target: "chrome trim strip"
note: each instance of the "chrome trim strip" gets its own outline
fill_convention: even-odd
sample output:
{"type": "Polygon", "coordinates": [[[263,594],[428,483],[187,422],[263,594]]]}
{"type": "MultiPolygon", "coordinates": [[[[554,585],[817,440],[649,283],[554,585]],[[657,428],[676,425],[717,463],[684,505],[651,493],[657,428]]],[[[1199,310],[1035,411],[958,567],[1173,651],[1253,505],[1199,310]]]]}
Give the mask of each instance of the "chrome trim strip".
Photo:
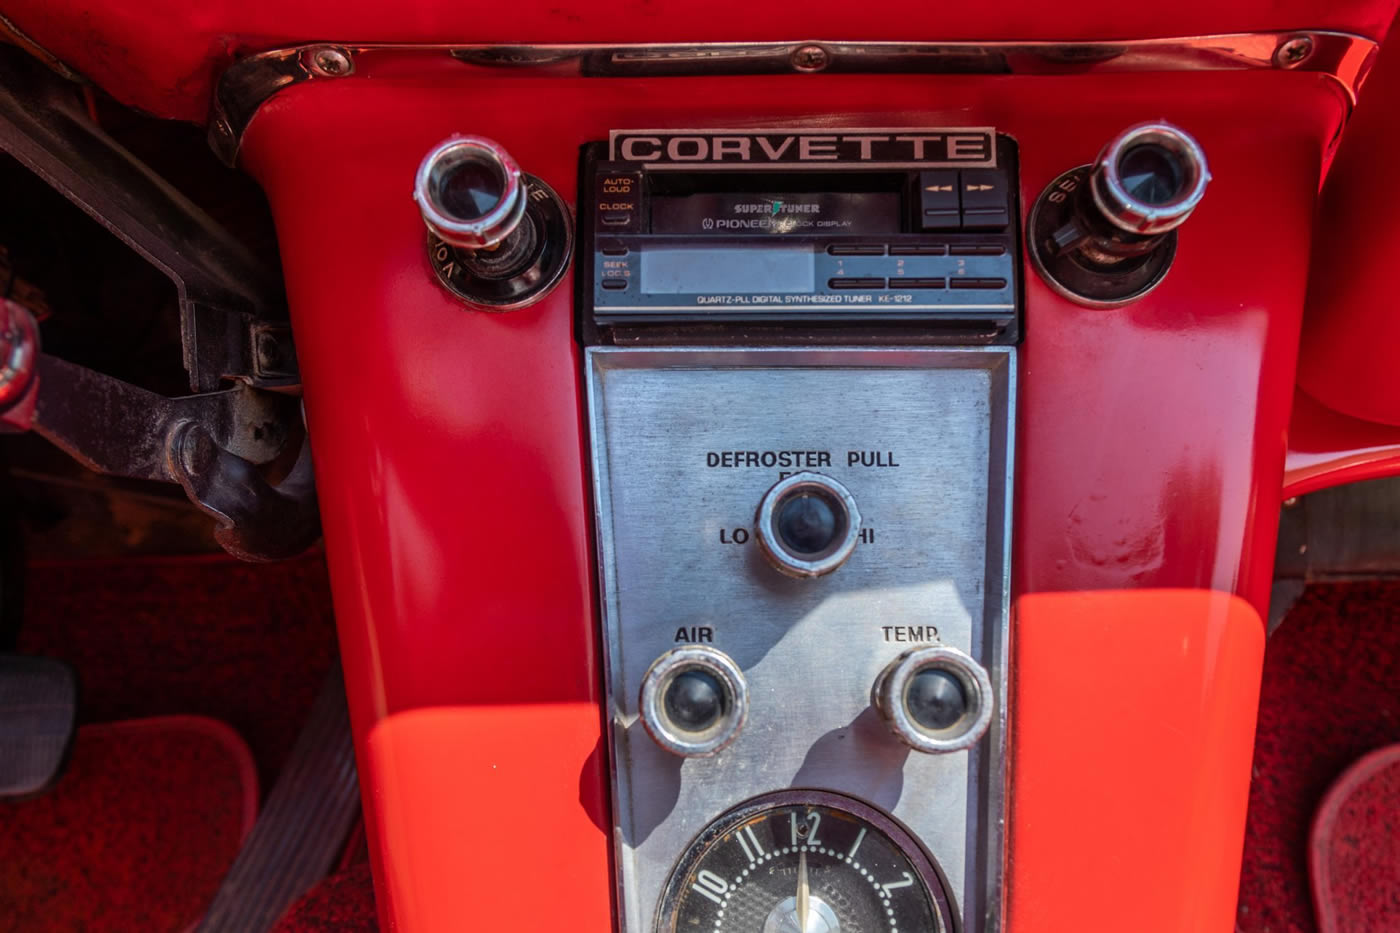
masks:
{"type": "Polygon", "coordinates": [[[487,45],[318,44],[272,50],[238,61],[225,70],[217,84],[209,127],[210,145],[227,164],[235,164],[244,133],[264,102],[284,88],[309,81],[373,76],[377,63],[410,56],[451,57],[475,74],[509,72],[514,77],[616,77],[820,73],[1059,75],[1063,74],[1219,70],[1291,70],[1323,74],[1333,79],[1351,106],[1374,61],[1378,43],[1359,35],[1321,31],[1294,31],[1097,42],[882,42],[806,41],[747,43],[595,45],[591,44],[487,45]],[[351,67],[332,74],[317,62],[349,59],[351,67]]]}

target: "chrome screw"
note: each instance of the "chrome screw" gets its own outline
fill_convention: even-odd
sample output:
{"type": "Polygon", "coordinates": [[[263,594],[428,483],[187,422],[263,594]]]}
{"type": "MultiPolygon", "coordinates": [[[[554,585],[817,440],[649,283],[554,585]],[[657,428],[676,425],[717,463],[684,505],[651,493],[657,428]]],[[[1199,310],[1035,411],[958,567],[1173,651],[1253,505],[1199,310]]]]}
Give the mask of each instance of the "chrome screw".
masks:
{"type": "Polygon", "coordinates": [[[323,47],[313,50],[309,58],[309,68],[315,73],[325,77],[339,77],[347,75],[353,72],[354,66],[351,57],[345,50],[335,47],[323,47]]]}
{"type": "Polygon", "coordinates": [[[826,68],[830,62],[830,55],[823,47],[813,44],[799,46],[791,55],[790,60],[794,70],[805,72],[817,72],[826,68]]]}
{"type": "Polygon", "coordinates": [[[1314,42],[1310,36],[1299,36],[1288,40],[1278,47],[1275,53],[1274,60],[1277,67],[1284,69],[1294,68],[1300,65],[1310,57],[1314,49],[1314,42]]]}

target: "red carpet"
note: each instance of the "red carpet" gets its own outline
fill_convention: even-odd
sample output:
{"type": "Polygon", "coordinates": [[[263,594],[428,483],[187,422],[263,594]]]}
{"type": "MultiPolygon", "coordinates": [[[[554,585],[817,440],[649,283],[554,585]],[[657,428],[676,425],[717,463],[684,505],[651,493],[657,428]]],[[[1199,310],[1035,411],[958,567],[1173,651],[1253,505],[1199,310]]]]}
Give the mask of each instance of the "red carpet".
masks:
{"type": "Polygon", "coordinates": [[[275,929],[273,933],[378,933],[378,925],[372,887],[371,869],[368,863],[358,863],[321,883],[290,909],[275,929]]]}
{"type": "Polygon", "coordinates": [[[81,727],[69,767],[52,792],[32,800],[0,805],[0,929],[9,933],[56,931],[176,933],[197,922],[255,820],[258,793],[254,764],[245,743],[224,724],[199,717],[180,716],[81,727]]]}
{"type": "Polygon", "coordinates": [[[335,655],[335,631],[324,558],[314,555],[280,563],[255,565],[220,556],[31,563],[28,568],[25,617],[18,651],[65,659],[79,676],[81,722],[98,722],[173,714],[198,714],[227,722],[246,740],[258,764],[261,784],[269,788],[300,730],[335,655]]]}
{"type": "Polygon", "coordinates": [[[1371,753],[1349,768],[1329,791],[1318,811],[1313,826],[1310,861],[1317,922],[1320,933],[1359,933],[1400,930],[1400,745],[1393,745],[1371,753]]]}
{"type": "MultiPolygon", "coordinates": [[[[1311,933],[1316,930],[1308,874],[1309,832],[1313,817],[1329,788],[1357,759],[1378,748],[1400,742],[1400,581],[1311,585],[1267,646],[1237,926],[1242,933],[1311,933]]],[[[1357,927],[1378,933],[1400,926],[1357,927]]]]}

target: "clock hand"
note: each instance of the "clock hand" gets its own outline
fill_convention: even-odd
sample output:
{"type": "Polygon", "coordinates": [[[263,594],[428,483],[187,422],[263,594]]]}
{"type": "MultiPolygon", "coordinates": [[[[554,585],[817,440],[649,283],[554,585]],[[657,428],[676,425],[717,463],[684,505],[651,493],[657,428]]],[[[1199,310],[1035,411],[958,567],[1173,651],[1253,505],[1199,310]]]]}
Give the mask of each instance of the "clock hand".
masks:
{"type": "Polygon", "coordinates": [[[807,933],[810,905],[810,891],[808,878],[806,853],[804,849],[800,854],[798,873],[798,887],[796,897],[796,905],[799,930],[803,933],[807,933]]]}

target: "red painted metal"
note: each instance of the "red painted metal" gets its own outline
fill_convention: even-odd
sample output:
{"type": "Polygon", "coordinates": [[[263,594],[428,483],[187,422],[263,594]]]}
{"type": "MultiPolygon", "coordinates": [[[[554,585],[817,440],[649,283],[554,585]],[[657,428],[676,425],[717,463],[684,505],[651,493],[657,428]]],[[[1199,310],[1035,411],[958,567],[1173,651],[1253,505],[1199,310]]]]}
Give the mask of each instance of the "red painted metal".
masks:
{"type": "Polygon", "coordinates": [[[1333,165],[1319,205],[1316,248],[1311,257],[1311,274],[1298,377],[1299,387],[1325,405],[1350,417],[1400,426],[1400,370],[1394,363],[1395,346],[1400,345],[1400,309],[1395,298],[1400,286],[1400,224],[1400,172],[1396,172],[1396,157],[1400,150],[1400,122],[1394,119],[1395,101],[1400,98],[1400,48],[1385,48],[1380,54],[1333,165]]]}
{"type": "Polygon", "coordinates": [[[1078,0],[1073,5],[1027,0],[950,4],[911,0],[889,0],[856,8],[844,0],[757,3],[750,0],[677,0],[664,4],[641,0],[560,0],[548,3],[444,3],[431,0],[286,0],[276,3],[235,0],[146,0],[137,4],[102,0],[2,0],[0,11],[33,40],[125,103],[164,117],[202,122],[207,116],[213,78],[235,57],[271,48],[323,41],[432,43],[789,41],[810,38],[841,40],[1106,40],[1256,31],[1327,29],[1383,38],[1397,8],[1397,0],[1230,0],[1181,0],[1171,3],[1124,3],[1119,0],[1078,0]]]}
{"type": "Polygon", "coordinates": [[[598,710],[591,702],[423,710],[390,716],[374,727],[362,752],[362,780],[395,805],[376,809],[370,835],[393,855],[383,862],[376,892],[387,929],[429,933],[461,933],[466,930],[554,933],[562,929],[603,932],[611,928],[611,884],[608,868],[607,812],[592,805],[602,792],[600,762],[606,754],[596,742],[598,710]],[[573,793],[557,792],[561,784],[571,784],[573,793]]]}
{"type": "MultiPolygon", "coordinates": [[[[1217,179],[1183,233],[1177,265],[1159,290],[1127,310],[1093,312],[1057,298],[1027,268],[1027,336],[1022,358],[1015,556],[1016,591],[1181,587],[1235,591],[1261,607],[1267,599],[1313,204],[1324,151],[1345,110],[1340,94],[1322,78],[1293,72],[1054,78],[848,76],[631,80],[497,78],[468,84],[447,68],[434,75],[316,82],[277,95],[254,122],[244,146],[245,165],[266,187],[276,217],[301,360],[344,659],[361,759],[386,921],[402,927],[449,909],[449,890],[394,871],[384,851],[431,836],[431,813],[408,780],[393,780],[369,750],[376,725],[392,714],[427,706],[467,707],[475,723],[436,758],[424,750],[405,754],[431,781],[488,810],[510,801],[479,770],[461,774],[455,743],[469,740],[477,760],[525,758],[521,743],[541,743],[528,793],[544,814],[573,808],[549,840],[588,873],[599,870],[607,832],[578,815],[604,812],[601,764],[581,792],[579,750],[599,741],[600,719],[573,714],[598,702],[598,678],[572,298],[567,284],[532,309],[500,316],[466,311],[438,287],[426,260],[423,228],[408,191],[421,154],[452,131],[491,135],[572,202],[579,144],[622,126],[801,122],[837,125],[995,124],[1020,140],[1025,201],[1063,169],[1092,158],[1104,139],[1145,115],[1168,118],[1199,136],[1217,179]],[[568,731],[568,750],[549,751],[557,730],[568,731]]],[[[433,848],[442,877],[493,877],[505,827],[493,814],[478,839],[433,848]]],[[[1135,663],[1140,642],[1110,641],[1102,651],[1068,640],[1029,643],[1017,656],[1033,670],[1062,661],[1070,642],[1111,666],[1135,663]]],[[[1197,655],[1158,651],[1149,657],[1166,682],[1195,682],[1202,674],[1197,655]]],[[[1114,848],[1120,829],[1096,822],[1063,843],[1075,852],[1114,848]]],[[[484,886],[473,904],[490,915],[519,900],[515,886],[484,886]]],[[[575,918],[580,929],[606,929],[605,905],[593,902],[575,918]]],[[[514,929],[557,929],[549,911],[538,920],[525,913],[514,929]]],[[[1060,917],[1080,913],[1078,896],[1059,901],[1060,917]]],[[[1145,881],[1175,890],[1175,876],[1145,881]]]]}
{"type": "Polygon", "coordinates": [[[1289,432],[1283,490],[1284,497],[1299,495],[1344,483],[1400,475],[1400,427],[1351,418],[1323,405],[1299,389],[1295,398],[1289,432]]]}
{"type": "Polygon", "coordinates": [[[1038,594],[1017,601],[1013,642],[1015,681],[1009,841],[1009,930],[1041,933],[1174,933],[1234,930],[1265,633],[1260,617],[1245,601],[1225,594],[1196,591],[1141,591],[1135,592],[1038,594]]]}

